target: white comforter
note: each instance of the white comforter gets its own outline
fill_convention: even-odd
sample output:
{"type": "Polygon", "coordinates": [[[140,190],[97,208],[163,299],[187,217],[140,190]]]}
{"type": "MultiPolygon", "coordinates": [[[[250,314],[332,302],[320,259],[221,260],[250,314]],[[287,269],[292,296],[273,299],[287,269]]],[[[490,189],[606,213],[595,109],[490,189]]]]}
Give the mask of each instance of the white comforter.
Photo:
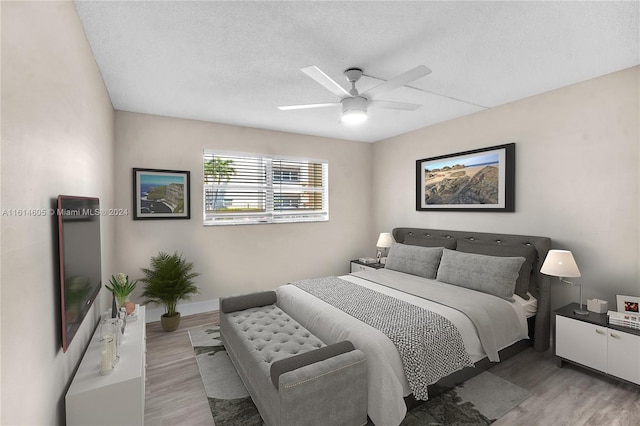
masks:
{"type": "MultiPolygon", "coordinates": [[[[367,355],[368,371],[368,415],[376,425],[398,425],[406,415],[406,408],[403,397],[411,393],[403,368],[401,358],[392,342],[381,332],[292,285],[286,285],[277,289],[279,306],[316,336],[328,344],[348,340],[367,355]]],[[[431,301],[362,279],[355,274],[339,277],[352,282],[373,289],[435,312],[448,318],[460,331],[467,351],[474,362],[486,357],[473,324],[466,315],[456,310],[431,301]]],[[[499,348],[503,348],[527,337],[527,328],[525,316],[519,304],[502,301],[513,308],[511,318],[504,318],[504,322],[510,324],[507,335],[499,336],[499,348]]],[[[400,280],[416,277],[393,271],[383,269],[376,271],[388,277],[393,276],[400,280]]],[[[472,299],[477,292],[471,290],[467,290],[472,299]]]]}

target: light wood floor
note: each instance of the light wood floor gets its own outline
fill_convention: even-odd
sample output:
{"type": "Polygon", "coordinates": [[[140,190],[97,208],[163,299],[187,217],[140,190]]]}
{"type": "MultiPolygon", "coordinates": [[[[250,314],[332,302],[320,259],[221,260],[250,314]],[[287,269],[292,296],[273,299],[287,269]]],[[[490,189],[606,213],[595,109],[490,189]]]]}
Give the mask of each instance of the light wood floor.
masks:
{"type": "Polygon", "coordinates": [[[170,425],[213,425],[214,423],[188,334],[188,330],[205,324],[218,323],[219,318],[217,312],[213,313],[201,314],[182,317],[180,327],[176,331],[168,333],[163,331],[159,322],[147,323],[147,372],[145,410],[145,425],[151,426],[170,425]]]}
{"type": "Polygon", "coordinates": [[[640,424],[640,386],[626,384],[580,367],[565,363],[563,368],[558,368],[552,350],[543,353],[535,352],[531,348],[492,368],[491,372],[532,392],[532,396],[494,423],[496,426],[519,425],[611,426],[636,426],[640,424]]]}
{"type": "MultiPolygon", "coordinates": [[[[620,382],[572,365],[566,365],[562,368],[557,367],[552,352],[538,353],[529,349],[491,369],[493,373],[533,392],[532,396],[496,422],[496,426],[526,425],[559,426],[635,426],[640,424],[640,387],[620,382]]],[[[188,329],[218,321],[217,312],[184,317],[178,330],[171,333],[163,332],[158,322],[147,324],[147,370],[145,424],[149,426],[164,425],[214,425],[188,335],[188,329]]]]}

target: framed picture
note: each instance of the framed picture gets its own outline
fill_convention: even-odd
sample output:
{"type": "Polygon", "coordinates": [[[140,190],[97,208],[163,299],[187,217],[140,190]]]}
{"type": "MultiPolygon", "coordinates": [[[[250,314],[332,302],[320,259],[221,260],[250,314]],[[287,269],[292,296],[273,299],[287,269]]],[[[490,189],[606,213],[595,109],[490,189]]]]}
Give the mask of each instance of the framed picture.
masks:
{"type": "Polygon", "coordinates": [[[485,148],[418,160],[416,162],[416,211],[464,211],[515,212],[515,143],[485,148]]]}
{"type": "Polygon", "coordinates": [[[620,312],[633,314],[640,315],[640,310],[639,308],[640,304],[640,297],[627,296],[623,295],[617,295],[617,311],[620,312]]]}
{"type": "Polygon", "coordinates": [[[134,220],[153,219],[190,219],[190,171],[184,171],[164,170],[133,168],[133,200],[134,220]]]}

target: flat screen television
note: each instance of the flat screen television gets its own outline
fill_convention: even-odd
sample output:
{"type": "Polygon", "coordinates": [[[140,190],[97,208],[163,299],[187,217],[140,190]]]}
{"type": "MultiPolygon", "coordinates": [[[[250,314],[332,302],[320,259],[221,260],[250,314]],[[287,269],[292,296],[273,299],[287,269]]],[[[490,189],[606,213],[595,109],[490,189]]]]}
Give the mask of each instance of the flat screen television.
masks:
{"type": "Polygon", "coordinates": [[[60,195],[57,200],[57,211],[61,300],[62,349],[66,352],[72,340],[90,309],[101,287],[101,251],[100,228],[100,207],[98,198],[60,195]]]}

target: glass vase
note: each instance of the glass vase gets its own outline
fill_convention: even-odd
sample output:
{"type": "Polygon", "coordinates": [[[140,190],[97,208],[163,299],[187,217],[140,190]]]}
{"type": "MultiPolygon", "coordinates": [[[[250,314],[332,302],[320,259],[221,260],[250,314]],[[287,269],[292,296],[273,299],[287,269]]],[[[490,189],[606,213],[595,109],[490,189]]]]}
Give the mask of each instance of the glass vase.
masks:
{"type": "Polygon", "coordinates": [[[100,374],[103,375],[111,374],[114,368],[113,359],[113,340],[114,340],[112,336],[106,336],[101,338],[100,342],[101,344],[101,353],[100,374]]]}
{"type": "Polygon", "coordinates": [[[125,295],[127,296],[116,296],[117,306],[118,311],[125,306],[126,303],[129,302],[129,295],[125,295]]]}
{"type": "Polygon", "coordinates": [[[118,346],[121,333],[119,328],[118,319],[116,318],[106,318],[100,322],[100,327],[101,339],[106,339],[111,346],[110,351],[113,367],[117,364],[119,360],[118,350],[118,346]]]}

